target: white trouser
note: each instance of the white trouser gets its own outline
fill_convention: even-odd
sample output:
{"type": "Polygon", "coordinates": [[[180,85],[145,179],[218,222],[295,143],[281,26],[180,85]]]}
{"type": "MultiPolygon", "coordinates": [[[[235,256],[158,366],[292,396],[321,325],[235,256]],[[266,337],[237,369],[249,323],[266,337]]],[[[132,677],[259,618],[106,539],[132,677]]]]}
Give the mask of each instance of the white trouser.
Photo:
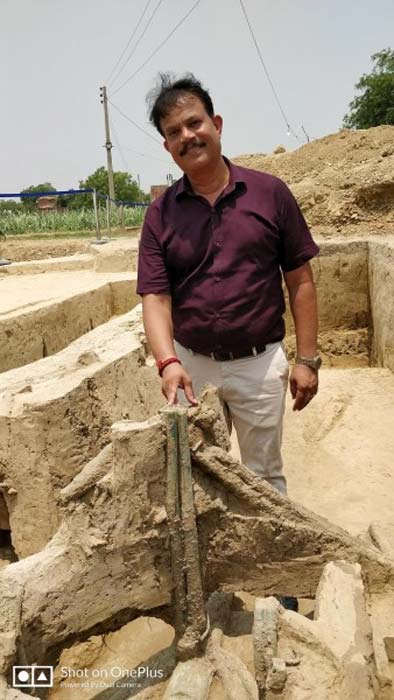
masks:
{"type": "MultiPolygon", "coordinates": [[[[210,383],[218,388],[218,393],[226,417],[235,426],[241,454],[242,463],[264,479],[281,492],[286,494],[286,480],[282,472],[281,444],[282,440],[282,427],[289,368],[282,342],[268,344],[265,352],[258,355],[231,361],[216,361],[204,355],[193,353],[175,341],[177,355],[192,378],[196,397],[204,384],[210,383]]],[[[179,398],[184,401],[183,391],[179,398]]]]}

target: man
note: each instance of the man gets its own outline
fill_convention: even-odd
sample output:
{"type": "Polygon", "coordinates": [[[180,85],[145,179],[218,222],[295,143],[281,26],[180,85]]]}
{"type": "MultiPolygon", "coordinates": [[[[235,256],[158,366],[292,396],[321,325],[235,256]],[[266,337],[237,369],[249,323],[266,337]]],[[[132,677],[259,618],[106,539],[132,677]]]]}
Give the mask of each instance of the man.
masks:
{"type": "Polygon", "coordinates": [[[318,251],[295,199],[282,181],[273,176],[233,165],[221,154],[222,117],[215,114],[210,95],[191,74],[173,83],[168,75],[161,76],[161,85],[152,98],[150,119],[164,138],[164,146],[185,175],[149,206],[145,219],[140,244],[138,292],[143,296],[143,315],[146,334],[161,376],[163,392],[170,404],[177,402],[177,393],[180,387],[191,405],[197,404],[195,397],[205,382],[217,385],[226,417],[234,424],[239,442],[242,462],[280,491],[286,494],[286,481],[282,472],[281,445],[283,416],[289,369],[282,342],[284,337],[282,273],[287,287],[296,330],[297,358],[289,378],[294,410],[302,410],[317,392],[320,359],[317,355],[317,310],[316,293],[309,261],[318,251]]]}

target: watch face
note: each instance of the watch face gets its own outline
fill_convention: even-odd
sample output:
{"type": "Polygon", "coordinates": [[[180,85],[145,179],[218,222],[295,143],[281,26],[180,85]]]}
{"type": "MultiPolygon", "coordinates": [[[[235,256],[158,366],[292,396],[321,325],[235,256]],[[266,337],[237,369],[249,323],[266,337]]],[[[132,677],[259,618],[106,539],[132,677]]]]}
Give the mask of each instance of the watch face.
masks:
{"type": "Polygon", "coordinates": [[[320,369],[322,362],[321,358],[320,357],[316,357],[318,358],[315,358],[305,361],[305,364],[316,371],[320,369]]]}
{"type": "Polygon", "coordinates": [[[310,367],[310,368],[315,370],[319,370],[322,364],[322,357],[318,356],[314,358],[306,358],[301,356],[297,356],[296,359],[296,363],[297,363],[310,367]]]}

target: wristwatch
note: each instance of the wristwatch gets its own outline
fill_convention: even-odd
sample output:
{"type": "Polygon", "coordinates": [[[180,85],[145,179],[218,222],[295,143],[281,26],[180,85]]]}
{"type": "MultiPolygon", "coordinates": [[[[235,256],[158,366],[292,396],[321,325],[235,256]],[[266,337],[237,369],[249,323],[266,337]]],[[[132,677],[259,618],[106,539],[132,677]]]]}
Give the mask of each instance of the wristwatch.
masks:
{"type": "Polygon", "coordinates": [[[300,355],[296,355],[295,362],[295,364],[305,365],[314,370],[317,371],[319,370],[322,364],[322,358],[318,355],[312,358],[308,358],[300,355]]]}

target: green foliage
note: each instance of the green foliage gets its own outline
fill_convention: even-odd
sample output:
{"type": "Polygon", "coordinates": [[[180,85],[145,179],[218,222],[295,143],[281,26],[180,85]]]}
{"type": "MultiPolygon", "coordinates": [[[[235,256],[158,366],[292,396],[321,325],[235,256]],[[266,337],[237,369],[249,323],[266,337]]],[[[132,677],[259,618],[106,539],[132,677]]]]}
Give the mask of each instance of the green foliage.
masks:
{"type": "MultiPolygon", "coordinates": [[[[115,195],[117,200],[150,203],[150,197],[141,190],[131,174],[126,172],[116,171],[114,174],[114,179],[115,195]]],[[[106,167],[100,167],[85,179],[79,182],[79,189],[95,188],[98,193],[104,194],[109,194],[108,189],[108,177],[106,167]]],[[[82,195],[58,196],[57,205],[58,208],[66,208],[72,210],[93,209],[92,194],[86,194],[82,195]]],[[[55,192],[56,188],[49,182],[45,182],[37,185],[32,185],[22,190],[22,193],[47,192],[55,192]]],[[[22,207],[24,211],[34,212],[37,211],[36,204],[38,197],[30,197],[26,198],[22,198],[22,205],[15,204],[22,207]]],[[[3,207],[0,199],[0,212],[9,209],[14,209],[14,204],[10,201],[11,206],[3,207]]]]}
{"type": "Polygon", "coordinates": [[[363,74],[354,87],[363,93],[355,97],[349,105],[349,113],[345,115],[343,122],[345,128],[363,129],[381,125],[394,125],[394,51],[390,49],[385,49],[370,56],[374,64],[371,74],[363,74]]]}
{"type": "MultiPolygon", "coordinates": [[[[91,231],[93,237],[95,230],[95,219],[92,205],[88,208],[75,211],[66,210],[42,213],[34,212],[8,213],[0,212],[0,231],[5,234],[13,235],[27,233],[66,232],[76,232],[91,231]]],[[[145,207],[124,208],[125,226],[138,226],[142,224],[146,211],[145,207]]],[[[114,230],[122,225],[120,208],[111,208],[111,225],[114,230]]],[[[104,206],[99,206],[100,225],[104,236],[106,229],[106,212],[104,206]]]]}
{"type": "MultiPolygon", "coordinates": [[[[23,193],[31,193],[44,191],[47,192],[55,192],[56,190],[50,182],[46,182],[36,185],[32,185],[26,188],[21,191],[23,193]]],[[[38,197],[27,197],[22,199],[22,204],[25,210],[32,211],[36,210],[36,204],[38,197]]]]}
{"type": "Polygon", "coordinates": [[[22,204],[14,199],[7,200],[3,199],[0,199],[0,213],[1,215],[4,211],[6,213],[10,212],[14,213],[23,210],[23,208],[22,204]]]}
{"type": "MultiPolygon", "coordinates": [[[[114,181],[115,195],[116,199],[126,201],[140,202],[149,201],[149,197],[140,189],[130,173],[119,171],[114,171],[114,181]]],[[[79,182],[79,189],[91,188],[95,188],[98,193],[105,194],[109,194],[108,183],[108,175],[105,167],[100,167],[85,179],[79,182]]],[[[69,208],[76,209],[92,206],[92,194],[86,194],[84,195],[77,195],[69,198],[69,208]]]]}

